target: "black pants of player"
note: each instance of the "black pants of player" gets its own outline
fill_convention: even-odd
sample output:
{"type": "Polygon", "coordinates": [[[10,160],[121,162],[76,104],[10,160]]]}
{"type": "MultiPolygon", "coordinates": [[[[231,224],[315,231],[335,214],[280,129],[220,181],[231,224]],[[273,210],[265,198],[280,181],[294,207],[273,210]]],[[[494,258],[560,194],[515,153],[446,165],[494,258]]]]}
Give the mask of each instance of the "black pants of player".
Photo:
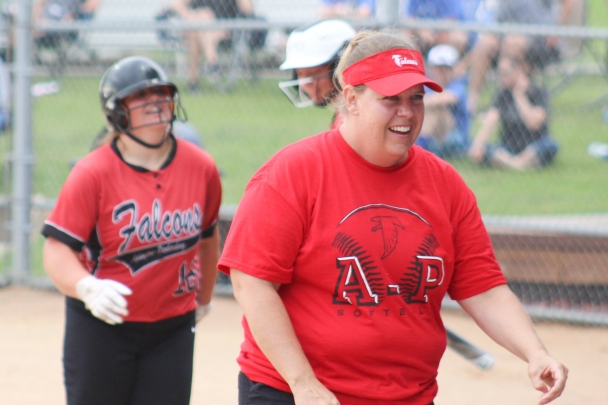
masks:
{"type": "MultiPolygon", "coordinates": [[[[249,379],[244,373],[240,372],[238,377],[239,405],[295,405],[294,396],[290,393],[281,391],[262,383],[255,382],[249,379]]],[[[428,405],[434,405],[433,402],[428,405]]]]}
{"type": "Polygon", "coordinates": [[[96,318],[86,309],[81,301],[69,298],[66,302],[66,324],[64,344],[64,374],[68,405],[188,405],[190,401],[192,378],[195,316],[194,312],[154,323],[130,322],[118,325],[110,325],[96,318]]]}

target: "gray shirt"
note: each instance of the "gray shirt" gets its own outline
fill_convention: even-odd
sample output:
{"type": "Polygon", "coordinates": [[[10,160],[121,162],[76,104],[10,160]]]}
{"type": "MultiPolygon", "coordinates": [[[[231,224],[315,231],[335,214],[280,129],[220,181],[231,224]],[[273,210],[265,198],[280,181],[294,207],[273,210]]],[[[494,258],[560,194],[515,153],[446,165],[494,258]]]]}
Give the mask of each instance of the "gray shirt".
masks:
{"type": "Polygon", "coordinates": [[[552,2],[551,0],[500,0],[497,16],[497,21],[505,23],[538,24],[555,24],[556,20],[552,2]]]}

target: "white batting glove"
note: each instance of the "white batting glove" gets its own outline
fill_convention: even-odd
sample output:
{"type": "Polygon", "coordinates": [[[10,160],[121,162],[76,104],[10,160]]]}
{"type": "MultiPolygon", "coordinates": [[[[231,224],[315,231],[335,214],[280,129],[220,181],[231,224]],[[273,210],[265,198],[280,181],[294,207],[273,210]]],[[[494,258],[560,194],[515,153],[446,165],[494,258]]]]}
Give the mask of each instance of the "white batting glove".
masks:
{"type": "Polygon", "coordinates": [[[196,309],[196,321],[197,323],[205,317],[210,311],[212,305],[210,301],[208,304],[199,304],[196,309]]]}
{"type": "Polygon", "coordinates": [[[127,302],[123,295],[131,295],[133,291],[123,284],[113,280],[103,279],[99,279],[91,275],[83,278],[76,285],[76,292],[78,297],[85,303],[85,307],[96,317],[111,325],[123,323],[123,316],[128,316],[127,302]]]}

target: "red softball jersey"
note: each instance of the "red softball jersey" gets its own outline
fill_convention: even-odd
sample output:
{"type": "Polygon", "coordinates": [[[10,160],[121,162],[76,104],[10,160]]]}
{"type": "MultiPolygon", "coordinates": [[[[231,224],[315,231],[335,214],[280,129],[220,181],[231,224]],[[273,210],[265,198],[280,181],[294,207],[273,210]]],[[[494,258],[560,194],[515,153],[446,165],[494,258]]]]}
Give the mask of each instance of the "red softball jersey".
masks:
{"type": "MultiPolygon", "coordinates": [[[[473,194],[458,174],[450,165],[416,146],[411,148],[407,159],[397,166],[385,168],[369,164],[345,142],[337,129],[300,141],[279,151],[251,179],[236,213],[219,264],[219,270],[229,273],[232,268],[265,280],[282,284],[278,290],[300,343],[319,380],[345,405],[392,404],[428,405],[437,394],[437,368],[446,347],[446,334],[440,315],[441,302],[447,292],[455,300],[468,298],[506,282],[497,262],[473,194]]],[[[286,391],[290,388],[258,347],[244,318],[245,337],[238,360],[242,371],[252,380],[286,391]]]]}
{"type": "Polygon", "coordinates": [[[166,163],[158,171],[151,171],[130,165],[123,160],[115,143],[107,144],[92,152],[76,164],[70,173],[61,191],[54,208],[45,223],[42,232],[44,236],[57,239],[79,253],[80,261],[98,278],[116,280],[129,287],[134,293],[127,297],[129,314],[124,321],[151,322],[182,315],[196,308],[196,295],[200,276],[196,254],[199,239],[212,236],[217,223],[221,196],[221,185],[216,165],[208,153],[185,141],[177,139],[166,163]]]}

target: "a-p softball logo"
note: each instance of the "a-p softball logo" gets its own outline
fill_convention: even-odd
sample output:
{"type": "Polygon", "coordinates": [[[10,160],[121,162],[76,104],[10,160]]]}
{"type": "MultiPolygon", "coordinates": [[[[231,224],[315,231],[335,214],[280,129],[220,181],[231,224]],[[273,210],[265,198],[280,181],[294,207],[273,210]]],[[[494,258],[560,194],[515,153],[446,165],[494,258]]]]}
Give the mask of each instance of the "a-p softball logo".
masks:
{"type": "Polygon", "coordinates": [[[407,304],[419,303],[424,304],[429,301],[428,293],[443,285],[445,275],[444,262],[441,256],[445,253],[439,244],[432,227],[421,215],[408,209],[381,204],[372,204],[357,208],[347,215],[338,225],[332,246],[338,250],[336,258],[336,282],[333,297],[333,305],[352,305],[357,307],[381,305],[387,299],[400,299],[407,304]]]}
{"type": "Polygon", "coordinates": [[[407,57],[403,57],[400,55],[392,55],[392,58],[397,66],[401,67],[405,65],[418,65],[418,61],[414,59],[408,59],[407,57]]]}

